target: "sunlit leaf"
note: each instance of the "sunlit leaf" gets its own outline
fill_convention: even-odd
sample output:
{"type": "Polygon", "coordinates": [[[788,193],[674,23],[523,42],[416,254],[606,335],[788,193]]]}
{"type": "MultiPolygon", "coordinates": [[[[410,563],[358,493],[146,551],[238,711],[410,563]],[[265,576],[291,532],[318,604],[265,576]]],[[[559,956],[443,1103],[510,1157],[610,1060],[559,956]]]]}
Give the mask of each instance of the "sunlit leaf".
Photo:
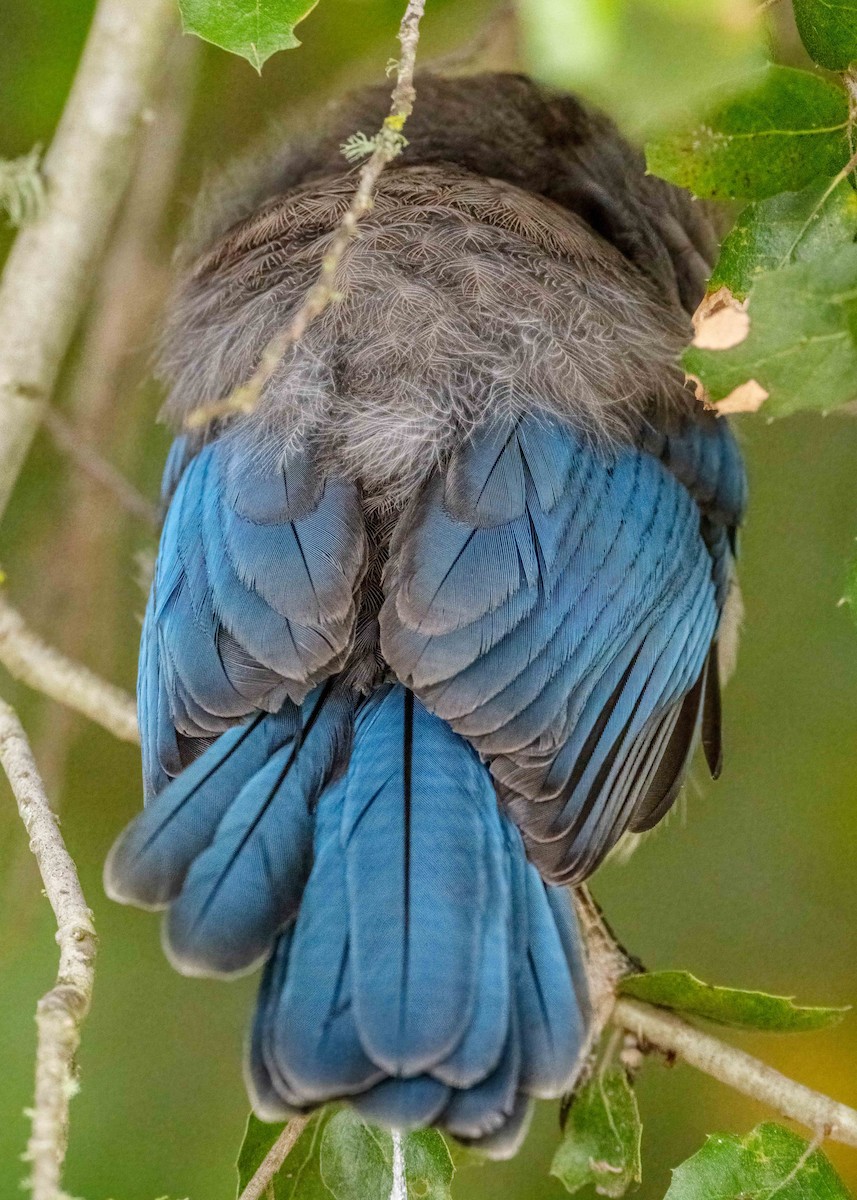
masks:
{"type": "Polygon", "coordinates": [[[246,59],[259,71],[270,56],[281,50],[293,48],[300,44],[294,32],[295,27],[315,6],[318,0],[179,0],[183,26],[186,31],[246,59]]]}
{"type": "Polygon", "coordinates": [[[837,1007],[797,1006],[791,998],[755,991],[707,985],[686,971],[662,971],[628,976],[620,984],[621,994],[726,1025],[766,1031],[796,1032],[820,1029],[838,1023],[849,1009],[837,1007]]]}
{"type": "Polygon", "coordinates": [[[620,1067],[611,1067],[596,1073],[575,1097],[569,1111],[562,1139],[551,1165],[551,1171],[572,1194],[585,1186],[594,1185],[599,1194],[614,1198],[622,1197],[641,1180],[640,1152],[642,1128],[635,1096],[625,1071],[620,1067]]]}
{"type": "Polygon", "coordinates": [[[697,196],[721,199],[761,199],[780,192],[799,190],[821,175],[831,177],[848,161],[850,150],[848,135],[848,102],[843,90],[814,73],[770,65],[749,86],[715,106],[698,122],[647,144],[648,170],[692,191],[697,196]]]}
{"type": "MultiPolygon", "coordinates": [[[[321,1177],[334,1200],[389,1200],[393,1179],[393,1145],[390,1133],[368,1125],[350,1109],[343,1109],[331,1119],[324,1132],[321,1148],[321,1177]]],[[[451,1200],[450,1188],[454,1172],[452,1161],[443,1138],[436,1130],[429,1129],[410,1134],[404,1139],[404,1158],[408,1200],[451,1200]]]]}
{"type": "Polygon", "coordinates": [[[517,0],[529,70],[543,81],[578,92],[610,112],[627,132],[636,133],[664,127],[694,108],[712,88],[739,81],[764,64],[762,26],[755,0],[723,0],[716,4],[702,4],[697,0],[517,0]],[[693,55],[686,53],[689,45],[694,47],[693,55]]]}
{"type": "Polygon", "coordinates": [[[839,249],[759,276],[749,297],[750,332],[746,339],[732,349],[716,351],[690,347],[682,358],[687,372],[699,379],[712,401],[721,400],[752,378],[770,394],[764,409],[770,415],[783,415],[804,409],[827,410],[857,398],[857,245],[848,244],[839,249]]]}
{"type": "Polygon", "coordinates": [[[532,62],[538,65],[539,74],[544,79],[560,83],[573,77],[579,86],[583,79],[597,75],[608,68],[619,51],[623,0],[519,0],[517,10],[526,42],[526,50],[532,62]]]}
{"type": "Polygon", "coordinates": [[[774,1122],[759,1126],[743,1138],[732,1135],[712,1135],[698,1152],[674,1170],[665,1200],[765,1200],[776,1195],[777,1200],[849,1200],[849,1194],[830,1163],[820,1150],[811,1151],[808,1141],[774,1122]]]}
{"type": "Polygon", "coordinates": [[[857,194],[848,181],[843,180],[834,188],[825,178],[798,192],[789,192],[746,206],[722,246],[719,259],[709,283],[710,291],[725,285],[739,300],[748,294],[758,274],[806,259],[854,240],[857,236],[857,194]]]}
{"type": "Polygon", "coordinates": [[[794,17],[802,40],[808,52],[815,62],[824,67],[834,70],[845,70],[857,57],[857,0],[793,0],[794,17]]]}

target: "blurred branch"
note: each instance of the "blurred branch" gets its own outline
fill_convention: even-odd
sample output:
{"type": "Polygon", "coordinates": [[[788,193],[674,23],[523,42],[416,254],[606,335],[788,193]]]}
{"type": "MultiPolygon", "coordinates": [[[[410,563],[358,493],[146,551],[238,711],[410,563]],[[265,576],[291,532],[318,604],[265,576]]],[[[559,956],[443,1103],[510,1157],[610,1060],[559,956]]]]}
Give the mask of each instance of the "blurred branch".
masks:
{"type": "Polygon", "coordinates": [[[159,525],[158,507],[145,497],[106,459],[91,445],[81,431],[74,427],[56,409],[46,409],[44,413],[44,424],[55,444],[87,477],[112,494],[122,508],[145,524],[154,529],[159,525]]]}
{"type": "MultiPolygon", "coordinates": [[[[55,648],[108,678],[114,677],[118,652],[134,635],[135,614],[108,602],[120,593],[126,572],[127,512],[145,522],[145,532],[158,520],[158,506],[131,490],[126,481],[137,476],[150,441],[152,392],[141,385],[149,374],[153,332],[169,288],[172,208],[197,78],[202,42],[175,32],[155,100],[158,119],[145,125],[132,177],[102,262],[70,369],[65,371],[61,393],[46,411],[46,430],[68,448],[70,469],[64,472],[57,522],[44,537],[30,541],[22,603],[33,627],[50,629],[55,648]],[[102,482],[117,494],[121,507],[108,501],[102,482]],[[87,453],[83,462],[75,451],[91,449],[96,458],[87,453]],[[72,572],[62,567],[71,561],[76,565],[72,572]]],[[[75,712],[50,704],[37,710],[29,734],[48,790],[58,803],[70,748],[81,727],[75,712]]]]}
{"type": "Polygon", "coordinates": [[[200,406],[189,415],[186,421],[187,428],[199,428],[218,418],[254,411],[264,389],[289,349],[298,343],[313,320],[323,313],[336,295],[335,281],[337,272],[345,252],[356,233],[359,220],[372,209],[376,186],[384,168],[399,155],[407,143],[402,132],[415,104],[414,75],[421,20],[424,13],[426,0],[409,0],[398,33],[401,55],[396,67],[396,81],[392,92],[390,112],[372,142],[374,149],[360,172],[356,191],[348,209],[334,232],[328,251],[324,256],[318,277],[289,323],[266,345],[254,375],[224,399],[200,406]]]}
{"type": "Polygon", "coordinates": [[[60,956],[56,985],[38,1002],[36,1014],[37,1035],[35,1101],[31,1116],[31,1133],[25,1157],[32,1169],[30,1182],[33,1200],[60,1200],[62,1169],[66,1150],[69,1102],[75,1090],[74,1062],[80,1041],[80,1028],[90,1008],[94,979],[96,936],[91,914],[82,891],[75,865],[66,848],[38,772],[25,733],[13,709],[0,700],[0,761],[9,781],[57,923],[60,956]]]}
{"type": "Polygon", "coordinates": [[[60,703],[76,710],[100,725],[122,741],[139,743],[135,701],[121,689],[105,681],[84,666],[69,659],[29,630],[22,616],[0,594],[0,662],[16,678],[60,703]]]}
{"type": "Polygon", "coordinates": [[[656,1051],[671,1057],[675,1056],[730,1087],[765,1104],[817,1134],[843,1144],[857,1147],[857,1111],[786,1077],[762,1061],[700,1029],[673,1012],[615,994],[623,976],[640,969],[640,964],[628,956],[618,943],[586,888],[575,889],[576,906],[587,948],[587,964],[593,1008],[593,1029],[586,1052],[590,1051],[609,1023],[633,1035],[643,1052],[656,1051]]]}
{"type": "Polygon", "coordinates": [[[478,68],[482,70],[486,69],[485,60],[499,57],[503,64],[503,69],[513,69],[517,64],[515,45],[517,38],[517,9],[512,0],[503,0],[490,13],[471,38],[462,45],[441,56],[431,59],[429,66],[432,70],[442,72],[478,68]]]}
{"type": "Polygon", "coordinates": [[[308,1122],[309,1117],[296,1116],[290,1119],[277,1139],[274,1143],[238,1198],[238,1200],[263,1200],[272,1181],[296,1143],[308,1122]]]}
{"type": "Polygon", "coordinates": [[[88,294],[88,286],[131,171],[137,131],[146,110],[176,18],[174,0],[99,0],[84,53],[57,132],[43,164],[46,194],[41,213],[20,232],[9,255],[0,286],[0,512],[2,516],[55,382],[88,294]]]}

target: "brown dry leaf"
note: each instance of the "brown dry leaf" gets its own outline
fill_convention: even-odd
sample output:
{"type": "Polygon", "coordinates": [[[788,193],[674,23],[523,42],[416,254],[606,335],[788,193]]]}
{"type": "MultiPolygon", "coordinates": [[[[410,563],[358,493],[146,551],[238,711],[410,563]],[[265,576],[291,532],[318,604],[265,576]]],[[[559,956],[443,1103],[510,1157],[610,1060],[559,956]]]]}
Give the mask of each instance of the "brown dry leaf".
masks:
{"type": "Polygon", "coordinates": [[[753,378],[745,383],[741,384],[715,405],[717,412],[728,415],[749,412],[757,412],[768,397],[770,393],[753,378]]]}
{"type": "Polygon", "coordinates": [[[703,404],[704,408],[714,410],[715,406],[711,399],[707,390],[699,377],[693,374],[685,373],[685,383],[689,383],[693,385],[694,393],[696,400],[703,404]]]}
{"type": "Polygon", "coordinates": [[[739,302],[724,285],[716,291],[706,295],[693,316],[694,339],[692,345],[705,350],[727,350],[743,342],[749,333],[750,319],[747,310],[747,301],[739,302]]]}

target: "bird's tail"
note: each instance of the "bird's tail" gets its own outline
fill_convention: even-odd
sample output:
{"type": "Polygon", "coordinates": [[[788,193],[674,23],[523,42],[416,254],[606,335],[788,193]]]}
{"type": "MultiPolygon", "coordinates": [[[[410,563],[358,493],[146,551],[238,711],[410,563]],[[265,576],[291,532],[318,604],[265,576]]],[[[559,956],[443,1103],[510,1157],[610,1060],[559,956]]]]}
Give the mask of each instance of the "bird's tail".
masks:
{"type": "Polygon", "coordinates": [[[146,808],[117,843],[107,865],[108,891],[124,901],[169,909],[164,928],[168,954],[179,968],[193,974],[234,974],[267,959],[250,1040],[247,1077],[255,1109],[270,1120],[335,1098],[348,1098],[367,1119],[401,1129],[434,1124],[498,1157],[515,1151],[526,1124],[531,1097],[556,1097],[569,1087],[585,1038],[589,1006],[579,936],[568,893],[546,886],[526,859],[519,834],[499,810],[489,774],[469,745],[399,685],[384,685],[355,714],[351,697],[328,684],[303,704],[225,734],[146,808]]]}

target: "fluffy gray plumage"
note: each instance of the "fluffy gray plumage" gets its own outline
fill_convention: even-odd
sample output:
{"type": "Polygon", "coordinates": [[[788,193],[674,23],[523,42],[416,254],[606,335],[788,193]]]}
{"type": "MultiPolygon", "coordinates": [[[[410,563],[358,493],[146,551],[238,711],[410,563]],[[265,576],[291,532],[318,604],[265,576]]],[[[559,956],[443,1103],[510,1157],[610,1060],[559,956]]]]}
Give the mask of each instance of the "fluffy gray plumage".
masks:
{"type": "MultiPolygon", "coordinates": [[[[461,442],[488,410],[521,413],[537,404],[597,438],[625,438],[639,429],[641,418],[659,427],[698,408],[675,363],[688,336],[689,316],[702,293],[714,241],[704,214],[686,195],[645,174],[643,161],[605,117],[514,74],[459,79],[421,78],[406,151],[382,176],[375,206],[344,258],[337,282],[340,297],[282,362],[254,414],[240,421],[264,454],[298,443],[311,447],[321,464],[360,482],[367,511],[398,508],[427,474],[461,442]]],[[[198,406],[222,399],[252,374],[262,350],[301,302],[356,182],[338,147],[351,132],[377,129],[387,108],[387,91],[381,88],[364,92],[333,112],[323,134],[298,139],[265,159],[264,166],[196,232],[193,264],[180,282],[162,346],[161,374],[169,390],[165,416],[177,426],[198,406]]]]}

